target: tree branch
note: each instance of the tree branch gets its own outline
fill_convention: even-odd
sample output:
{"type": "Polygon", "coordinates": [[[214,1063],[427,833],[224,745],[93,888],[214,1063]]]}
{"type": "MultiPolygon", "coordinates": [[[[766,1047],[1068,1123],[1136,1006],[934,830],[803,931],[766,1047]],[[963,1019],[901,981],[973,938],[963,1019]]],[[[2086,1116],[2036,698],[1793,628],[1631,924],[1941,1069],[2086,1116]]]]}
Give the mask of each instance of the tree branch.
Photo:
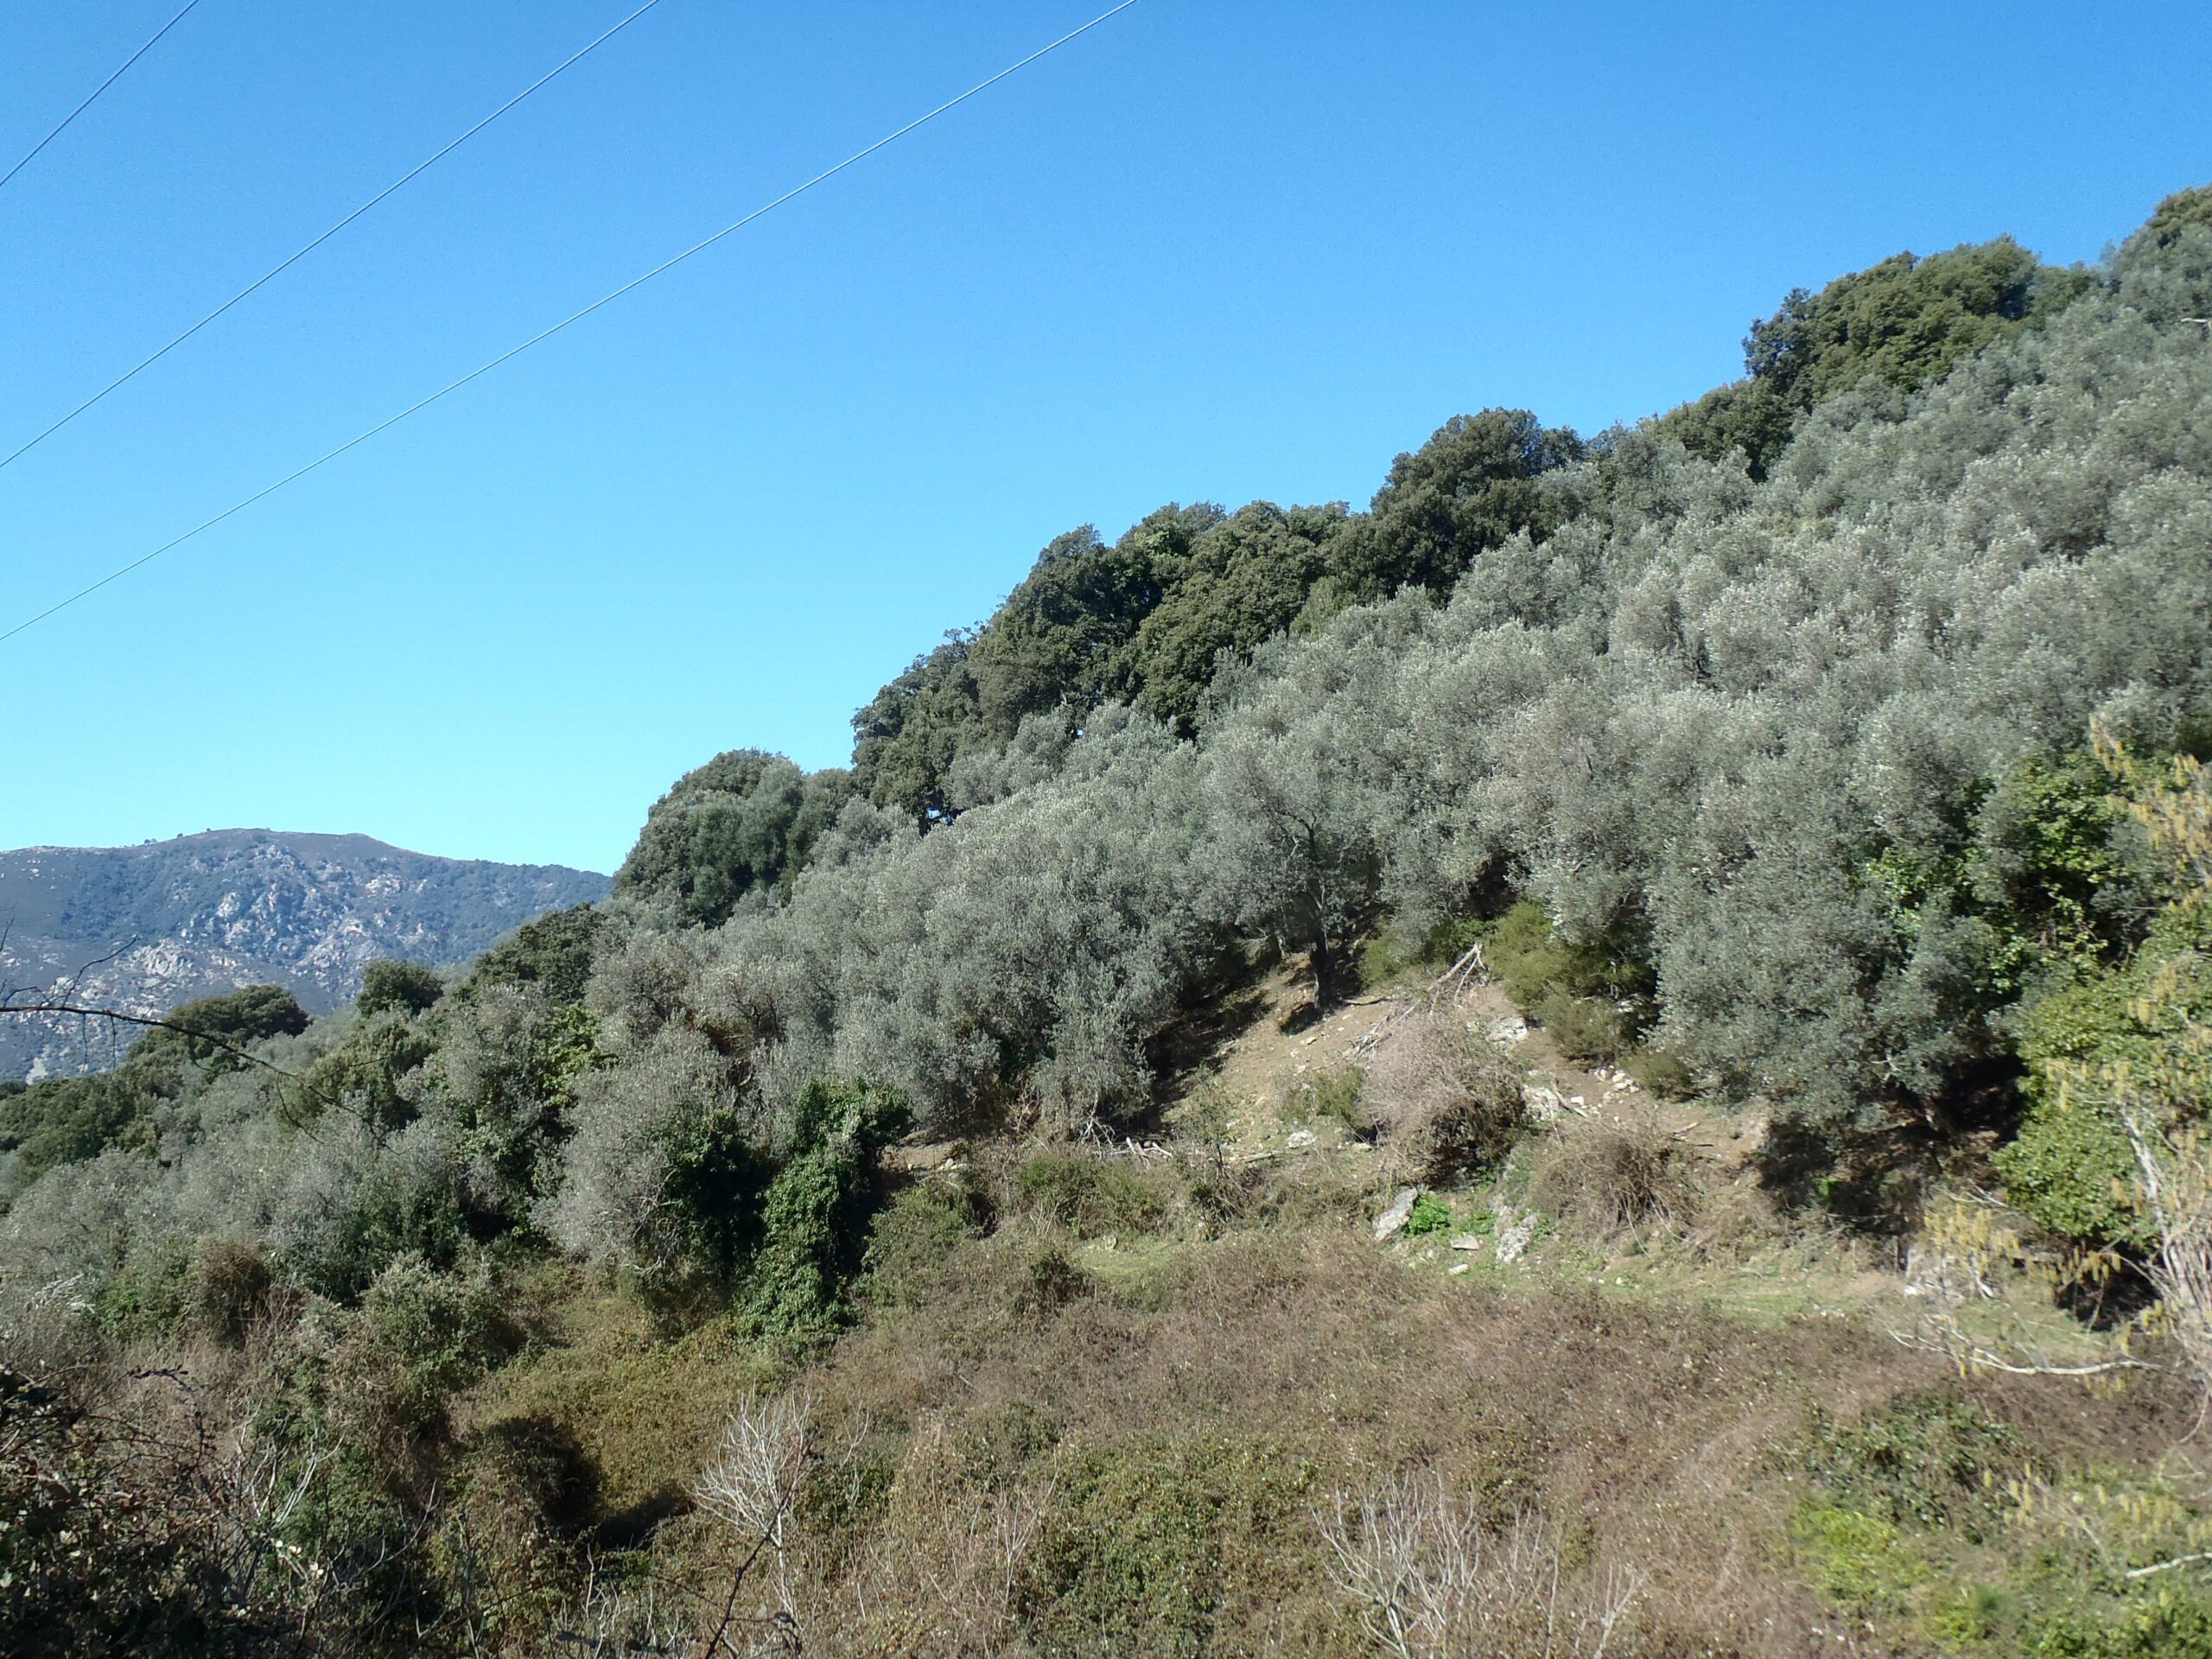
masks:
{"type": "Polygon", "coordinates": [[[0,1015],[57,1014],[98,1018],[144,1027],[173,1031],[286,1078],[296,1080],[296,1075],[270,1061],[224,1039],[163,1017],[143,1016],[112,1008],[64,1003],[26,1003],[0,1002],[0,1015]]]}

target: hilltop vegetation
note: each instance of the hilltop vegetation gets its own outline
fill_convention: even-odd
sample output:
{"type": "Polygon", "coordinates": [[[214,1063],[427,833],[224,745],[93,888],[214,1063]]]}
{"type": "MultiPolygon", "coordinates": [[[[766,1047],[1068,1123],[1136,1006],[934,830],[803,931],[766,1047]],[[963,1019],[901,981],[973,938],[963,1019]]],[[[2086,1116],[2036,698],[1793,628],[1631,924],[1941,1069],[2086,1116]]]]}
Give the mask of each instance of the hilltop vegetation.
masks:
{"type": "Polygon", "coordinates": [[[256,1057],[161,1033],[112,1073],[1,1100],[0,1414],[31,1461],[1,1488],[0,1645],[23,1651],[624,1652],[1143,1653],[2212,1655],[2202,1459],[2184,1443],[2212,1347],[2189,1275],[2212,1225],[2191,1135],[2207,1097],[2205,746],[2212,699],[2212,191],[2176,196],[2096,270],[2048,268],[2009,241],[1890,261],[1789,299],[1745,340],[1745,378],[1659,418],[1586,438],[1515,410],[1456,417],[1394,465],[1369,508],[1167,505],[1109,545],[1086,527],[1054,540],[994,616],[914,663],[855,715],[852,767],[813,773],[751,749],[714,758],[655,804],[608,899],[531,922],[456,977],[380,966],[352,1009],[308,1022],[251,991],[180,1020],[256,1057]],[[1424,1191],[1381,1251],[1368,1224],[1402,1183],[1424,1191]]]}

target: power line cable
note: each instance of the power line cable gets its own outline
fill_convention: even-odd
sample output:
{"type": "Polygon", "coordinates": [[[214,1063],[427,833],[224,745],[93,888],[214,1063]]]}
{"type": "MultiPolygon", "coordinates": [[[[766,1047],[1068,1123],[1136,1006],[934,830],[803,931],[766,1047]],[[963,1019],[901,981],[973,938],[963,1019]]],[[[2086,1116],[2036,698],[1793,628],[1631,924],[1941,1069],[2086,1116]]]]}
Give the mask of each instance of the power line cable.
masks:
{"type": "Polygon", "coordinates": [[[115,379],[0,460],[3,469],[79,417],[346,228],[656,6],[661,0],[644,0],[644,3],[479,121],[115,379]]]}
{"type": "Polygon", "coordinates": [[[1118,4],[777,197],[479,366],[200,524],[1,633],[1,644],[322,467],[601,309],[987,89],[1128,9],[1137,0],[1121,0],[1118,4]]]}
{"type": "Polygon", "coordinates": [[[91,92],[0,179],[2,189],[143,56],[200,3],[200,0],[188,0],[185,5],[91,92]]]}

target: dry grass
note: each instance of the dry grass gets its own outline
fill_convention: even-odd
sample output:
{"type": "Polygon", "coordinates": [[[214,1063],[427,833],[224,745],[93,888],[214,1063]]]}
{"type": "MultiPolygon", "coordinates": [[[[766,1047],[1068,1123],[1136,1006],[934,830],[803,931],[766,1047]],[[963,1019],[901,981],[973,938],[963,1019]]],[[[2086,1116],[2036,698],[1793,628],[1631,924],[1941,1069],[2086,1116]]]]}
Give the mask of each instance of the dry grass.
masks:
{"type": "Polygon", "coordinates": [[[1448,1184],[1476,1168],[1501,1160],[1526,1123],[1521,1065],[1512,1054],[1472,1030],[1455,1010],[1446,1007],[1415,1012],[1399,1021],[1368,1062],[1366,1098],[1395,1174],[1427,1184],[1448,1184]]]}
{"type": "Polygon", "coordinates": [[[1572,1573],[1564,1566],[1555,1533],[1540,1516],[1523,1512],[1501,1526],[1486,1522],[1477,1505],[1433,1476],[1415,1474],[1391,1481],[1357,1499],[1340,1490],[1318,1524],[1332,1552],[1334,1580],[1354,1605],[1371,1647],[1391,1659],[1448,1659],[1468,1653],[1530,1653],[1577,1659],[1604,1659],[1640,1599],[1641,1580],[1633,1568],[1614,1568],[1601,1574],[1572,1573]]]}
{"type": "MultiPolygon", "coordinates": [[[[1415,1274],[1346,1235],[1252,1233],[1162,1253],[1143,1282],[1100,1282],[1041,1313],[1021,1294],[1033,1244],[1007,1236],[971,1245],[943,1301],[852,1334],[804,1380],[840,1421],[868,1424],[880,1451],[829,1464],[817,1477],[861,1498],[801,1513],[815,1580],[797,1599],[813,1611],[810,1651],[1010,1652],[1018,1631],[1042,1651],[1350,1655],[1370,1651],[1357,1605],[1331,1574],[1336,1551],[1315,1522],[1338,1488],[1364,1494],[1417,1467],[1447,1484],[1466,1520],[1494,1539],[1540,1514],[1555,1518],[1538,1554],[1563,1575],[1554,1612],[1586,1635],[1602,1609],[1608,1567],[1640,1574],[1635,1619],[1621,1622],[1608,1652],[1804,1653],[1826,1618],[1817,1594],[1777,1568],[1796,1494],[1774,1476],[1814,1405],[1841,1416],[1939,1382],[1942,1369],[1862,1328],[1821,1319],[1760,1329],[1678,1305],[1626,1306],[1618,1299],[1537,1288],[1502,1294],[1415,1274]]],[[[2121,1412],[2104,1425],[2107,1438],[2130,1439],[2121,1412]]]]}
{"type": "MultiPolygon", "coordinates": [[[[776,1389],[815,1403],[777,1569],[749,1589],[743,1610],[823,1655],[1284,1655],[1340,1659],[1376,1652],[1376,1573],[1440,1609],[1442,1643],[1395,1650],[1488,1654],[1731,1655],[1756,1659],[1835,1651],[1836,1608],[1790,1540],[1808,1489],[1785,1478],[1815,1422],[1851,1423],[1955,1382],[1939,1360],[1899,1348],[1871,1319],[1727,1313],[1742,1287],[1599,1289],[1565,1268],[1450,1279],[1418,1255],[1380,1252],[1336,1208],[1357,1159],[1281,1171],[1267,1201],[1225,1236],[1081,1244],[1065,1227],[1013,1211],[996,1233],[959,1242],[925,1294],[886,1306],[776,1389]]],[[[605,1508],[643,1488],[683,1494],[715,1460],[732,1409],[769,1410],[758,1369],[696,1336],[671,1346],[580,1290],[561,1350],[514,1369],[479,1391],[480,1420],[530,1410],[565,1421],[585,1460],[607,1468],[605,1508]]],[[[2039,1456],[2144,1464],[2177,1434],[2175,1407],[2139,1394],[2105,1399],[2047,1381],[1977,1396],[2039,1456]]],[[[1673,1155],[1625,1131],[1628,1152],[1576,1190],[1598,1215],[1641,1227],[1690,1212],[1666,1187],[1673,1155]]],[[[696,1513],[671,1516],[645,1541],[640,1580],[710,1596],[734,1561],[728,1528],[696,1513]]],[[[1589,1158],[1595,1127],[1548,1136],[1546,1159],[1589,1158]]]]}
{"type": "Polygon", "coordinates": [[[1545,1211],[1572,1220],[1601,1237],[1611,1238],[1645,1228],[1675,1233],[1689,1227],[1716,1183],[1702,1155],[1683,1134],[1670,1128],[1648,1103],[1622,1102],[1604,1103],[1589,1116],[1565,1118],[1544,1139],[1537,1153],[1529,1195],[1545,1211]]]}

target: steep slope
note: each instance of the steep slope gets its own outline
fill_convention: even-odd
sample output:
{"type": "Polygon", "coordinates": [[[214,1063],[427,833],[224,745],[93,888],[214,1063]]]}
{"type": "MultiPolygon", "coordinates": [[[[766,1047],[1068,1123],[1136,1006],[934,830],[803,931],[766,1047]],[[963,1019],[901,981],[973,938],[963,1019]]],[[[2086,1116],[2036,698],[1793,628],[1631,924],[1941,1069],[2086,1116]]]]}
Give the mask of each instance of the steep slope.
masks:
{"type": "MultiPolygon", "coordinates": [[[[514,926],[548,910],[596,899],[608,889],[605,876],[556,866],[521,866],[434,857],[394,848],[368,837],[229,830],[121,849],[35,848],[0,853],[0,985],[41,988],[74,983],[73,1001],[154,1014],[195,997],[259,981],[285,984],[310,1012],[327,1011],[353,996],[366,963],[385,956],[442,965],[472,958],[514,926]]],[[[81,1072],[114,1063],[120,1040],[112,1032],[61,1018],[15,1020],[0,1027],[0,1077],[81,1072]]]]}

